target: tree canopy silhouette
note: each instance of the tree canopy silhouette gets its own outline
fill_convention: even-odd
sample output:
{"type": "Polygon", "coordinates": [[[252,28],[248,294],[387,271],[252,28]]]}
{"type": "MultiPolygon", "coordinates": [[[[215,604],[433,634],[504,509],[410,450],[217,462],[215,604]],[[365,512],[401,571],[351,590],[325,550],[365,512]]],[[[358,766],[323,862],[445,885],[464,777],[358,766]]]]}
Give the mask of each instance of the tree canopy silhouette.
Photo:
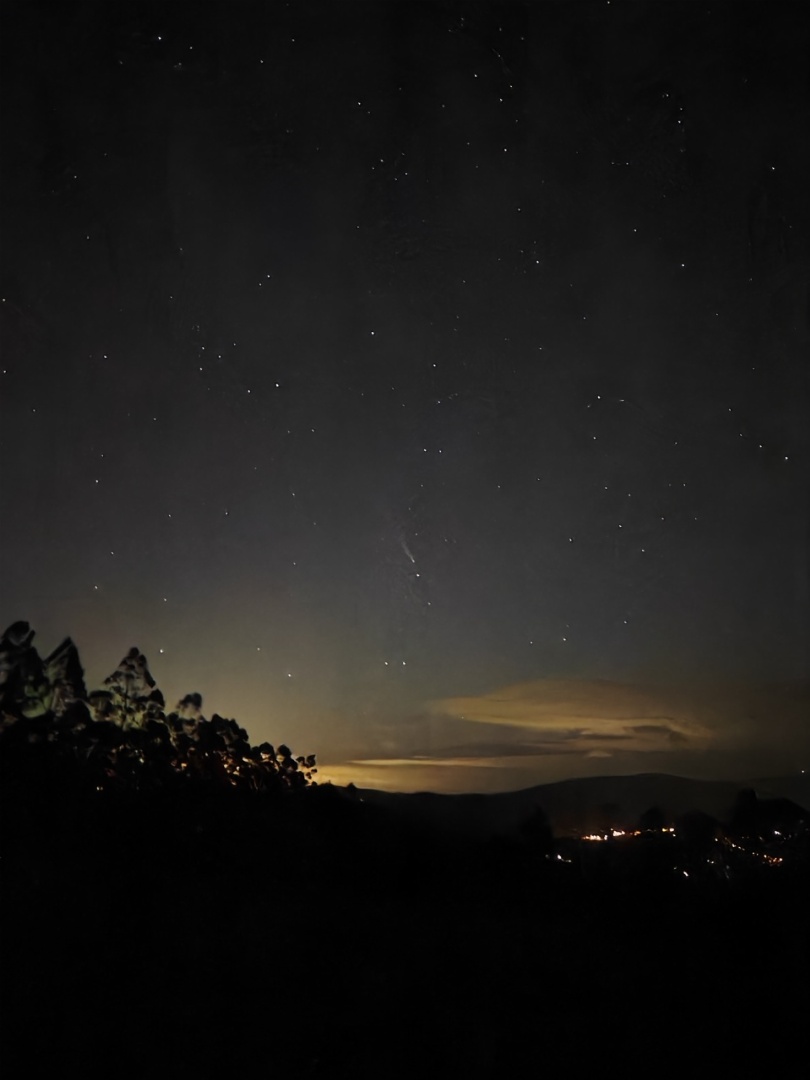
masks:
{"type": "Polygon", "coordinates": [[[252,746],[247,733],[234,719],[202,715],[203,697],[197,692],[185,695],[168,714],[145,657],[136,647],[131,648],[100,689],[87,692],[77,649],[69,637],[43,661],[33,644],[34,632],[26,621],[14,622],[0,638],[0,739],[7,759],[9,751],[19,761],[21,754],[72,761],[95,789],[141,789],[170,784],[201,782],[250,791],[289,791],[315,784],[316,755],[295,756],[286,744],[252,746]]]}

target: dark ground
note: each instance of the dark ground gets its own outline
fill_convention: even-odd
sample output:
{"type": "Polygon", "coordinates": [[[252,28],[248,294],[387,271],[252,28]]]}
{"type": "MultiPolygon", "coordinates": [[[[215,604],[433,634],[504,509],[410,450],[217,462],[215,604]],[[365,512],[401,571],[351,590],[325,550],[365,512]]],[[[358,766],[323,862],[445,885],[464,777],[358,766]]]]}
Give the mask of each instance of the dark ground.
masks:
{"type": "Polygon", "coordinates": [[[52,777],[40,782],[20,776],[4,786],[3,877],[4,1056],[9,1077],[68,1073],[125,1077],[195,1076],[400,1077],[443,1075],[482,1078],[538,1074],[580,1076],[603,1070],[621,1076],[803,1076],[806,1064],[808,881],[806,864],[728,881],[685,881],[652,853],[609,873],[548,860],[530,843],[444,841],[323,788],[270,799],[203,789],[182,795],[80,792],[52,777]]]}

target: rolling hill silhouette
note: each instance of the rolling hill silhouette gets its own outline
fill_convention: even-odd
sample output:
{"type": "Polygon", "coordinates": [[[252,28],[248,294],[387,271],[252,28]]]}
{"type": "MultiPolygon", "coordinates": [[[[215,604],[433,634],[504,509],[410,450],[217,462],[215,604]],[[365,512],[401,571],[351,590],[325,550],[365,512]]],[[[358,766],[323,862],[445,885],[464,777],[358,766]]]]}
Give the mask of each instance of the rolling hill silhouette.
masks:
{"type": "Polygon", "coordinates": [[[708,781],[654,773],[636,775],[592,777],[566,780],[506,793],[478,794],[393,793],[357,788],[357,797],[370,804],[385,809],[415,825],[479,839],[514,835],[537,807],[544,812],[555,835],[580,834],[612,826],[629,828],[635,826],[644,812],[655,805],[670,822],[690,811],[700,811],[719,820],[728,820],[740,789],[753,788],[761,798],[788,797],[807,810],[810,805],[810,777],[772,778],[766,781],[708,781]]]}

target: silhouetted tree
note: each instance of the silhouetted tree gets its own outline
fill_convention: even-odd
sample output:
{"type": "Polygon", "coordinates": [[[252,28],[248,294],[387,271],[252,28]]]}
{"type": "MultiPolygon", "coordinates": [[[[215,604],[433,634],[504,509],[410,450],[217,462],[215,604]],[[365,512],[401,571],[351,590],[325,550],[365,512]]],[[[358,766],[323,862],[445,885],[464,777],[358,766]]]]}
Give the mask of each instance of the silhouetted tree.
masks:
{"type": "Polygon", "coordinates": [[[546,814],[540,806],[535,806],[532,812],[521,824],[519,830],[521,837],[531,848],[535,853],[544,854],[550,852],[553,846],[553,834],[546,814]]]}
{"type": "Polygon", "coordinates": [[[83,762],[82,768],[91,770],[93,788],[125,787],[137,790],[174,783],[182,777],[253,791],[284,791],[308,786],[317,772],[315,755],[294,757],[288,746],[280,745],[277,752],[268,742],[252,748],[247,731],[234,720],[215,715],[209,721],[202,715],[202,697],[197,693],[188,694],[176,705],[176,711],[166,716],[164,698],[150,672],[145,656],[134,646],[100,688],[87,695],[77,651],[68,637],[43,663],[32,643],[34,633],[26,622],[16,622],[0,638],[0,727],[5,747],[50,743],[63,761],[83,762]]]}
{"type": "Polygon", "coordinates": [[[737,796],[731,813],[730,826],[731,831],[739,837],[752,837],[757,835],[758,829],[759,808],[756,793],[752,788],[740,790],[737,796]]]}
{"type": "Polygon", "coordinates": [[[659,806],[652,806],[642,813],[639,819],[639,829],[651,832],[659,832],[663,830],[667,824],[665,815],[659,806]]]}
{"type": "Polygon", "coordinates": [[[599,806],[598,826],[600,830],[606,832],[619,823],[621,818],[621,805],[612,801],[599,806]]]}

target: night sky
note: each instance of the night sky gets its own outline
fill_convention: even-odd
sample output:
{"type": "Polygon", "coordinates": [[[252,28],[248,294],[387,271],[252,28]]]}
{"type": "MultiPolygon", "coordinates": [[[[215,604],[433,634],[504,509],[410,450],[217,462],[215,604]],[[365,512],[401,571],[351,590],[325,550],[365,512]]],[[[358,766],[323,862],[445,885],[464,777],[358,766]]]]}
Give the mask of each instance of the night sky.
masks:
{"type": "Polygon", "coordinates": [[[94,687],[137,644],[170,704],[190,690],[262,739],[317,753],[325,778],[402,790],[499,790],[584,774],[654,771],[734,779],[810,768],[808,575],[810,183],[809,32],[802,5],[773,3],[5,3],[2,13],[2,618],[30,620],[43,653],[72,636],[94,687]]]}

